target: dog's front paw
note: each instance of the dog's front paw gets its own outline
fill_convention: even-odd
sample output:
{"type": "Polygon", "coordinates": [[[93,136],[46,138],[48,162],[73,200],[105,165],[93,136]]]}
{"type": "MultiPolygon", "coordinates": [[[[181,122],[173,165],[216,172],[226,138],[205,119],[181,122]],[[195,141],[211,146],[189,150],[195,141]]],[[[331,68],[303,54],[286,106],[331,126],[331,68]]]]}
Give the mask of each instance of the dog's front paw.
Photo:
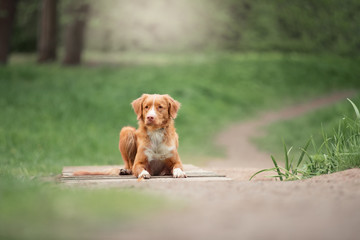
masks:
{"type": "Polygon", "coordinates": [[[138,175],[138,179],[142,179],[141,178],[145,179],[149,179],[151,176],[148,171],[144,170],[138,175]]]}
{"type": "Polygon", "coordinates": [[[185,173],[186,172],[184,172],[179,168],[174,168],[173,171],[173,177],[176,178],[185,178],[187,177],[185,173]]]}

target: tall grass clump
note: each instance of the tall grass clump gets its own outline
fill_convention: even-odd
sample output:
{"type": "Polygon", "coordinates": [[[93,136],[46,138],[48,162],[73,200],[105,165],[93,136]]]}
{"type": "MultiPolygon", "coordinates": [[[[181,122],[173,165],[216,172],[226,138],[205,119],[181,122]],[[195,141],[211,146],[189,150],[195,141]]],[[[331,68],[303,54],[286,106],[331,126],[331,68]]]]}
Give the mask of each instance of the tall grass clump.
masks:
{"type": "Polygon", "coordinates": [[[292,146],[288,151],[285,142],[283,142],[284,150],[284,157],[285,167],[280,167],[273,155],[271,158],[274,164],[274,168],[264,169],[257,172],[250,178],[250,180],[258,174],[262,172],[275,171],[277,175],[269,176],[281,180],[295,180],[307,178],[323,174],[327,174],[351,168],[360,167],[360,113],[358,108],[355,103],[348,99],[354,110],[356,116],[355,119],[346,116],[339,120],[338,127],[329,135],[322,129],[323,142],[318,148],[312,138],[310,138],[304,147],[298,149],[302,152],[296,162],[290,155],[292,148],[292,146]],[[310,154],[307,150],[311,142],[315,153],[316,154],[310,154]],[[304,160],[304,156],[306,156],[307,160],[304,160]]]}

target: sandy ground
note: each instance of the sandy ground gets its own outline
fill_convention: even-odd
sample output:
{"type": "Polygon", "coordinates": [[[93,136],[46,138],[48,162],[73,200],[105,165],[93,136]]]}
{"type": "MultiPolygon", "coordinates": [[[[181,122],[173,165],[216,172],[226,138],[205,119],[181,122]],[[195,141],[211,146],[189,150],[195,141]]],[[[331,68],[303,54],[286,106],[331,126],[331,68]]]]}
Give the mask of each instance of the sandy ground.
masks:
{"type": "Polygon", "coordinates": [[[259,128],[269,123],[282,119],[294,117],[316,108],[322,107],[355,94],[351,91],[333,94],[327,97],[276,112],[265,113],[255,120],[234,125],[219,135],[218,142],[227,148],[228,159],[221,161],[214,161],[206,168],[221,174],[225,174],[233,180],[227,181],[176,181],[160,182],[144,181],[137,183],[120,183],[115,186],[137,188],[147,192],[159,194],[179,202],[185,203],[185,207],[177,208],[145,217],[139,216],[138,220],[117,226],[97,234],[91,234],[90,238],[99,239],[233,239],[340,239],[360,239],[360,169],[353,169],[328,175],[324,175],[301,181],[287,182],[282,182],[271,180],[263,175],[252,181],[248,181],[249,177],[260,168],[270,167],[268,154],[261,153],[249,142],[249,138],[260,133],[259,128]]]}
{"type": "Polygon", "coordinates": [[[144,182],[136,186],[142,188],[147,191],[159,193],[171,198],[186,200],[189,206],[184,209],[158,214],[120,228],[118,234],[110,231],[100,235],[107,239],[134,239],[249,239],[359,239],[360,230],[358,226],[360,222],[360,169],[354,169],[324,177],[323,176],[304,181],[288,182],[255,181],[251,182],[241,180],[218,182],[170,182],[158,183],[144,182]]]}
{"type": "Polygon", "coordinates": [[[89,230],[87,239],[192,239],[285,239],[315,239],[352,240],[359,239],[360,233],[359,225],[360,221],[360,169],[353,169],[300,181],[286,182],[257,180],[248,182],[247,178],[251,171],[238,168],[218,169],[218,172],[226,174],[234,179],[230,181],[167,181],[161,182],[143,181],[139,183],[122,182],[110,187],[135,188],[153,194],[161,195],[169,199],[174,203],[179,202],[179,207],[143,217],[140,214],[138,219],[133,219],[127,223],[115,223],[107,229],[97,229],[89,230]]]}

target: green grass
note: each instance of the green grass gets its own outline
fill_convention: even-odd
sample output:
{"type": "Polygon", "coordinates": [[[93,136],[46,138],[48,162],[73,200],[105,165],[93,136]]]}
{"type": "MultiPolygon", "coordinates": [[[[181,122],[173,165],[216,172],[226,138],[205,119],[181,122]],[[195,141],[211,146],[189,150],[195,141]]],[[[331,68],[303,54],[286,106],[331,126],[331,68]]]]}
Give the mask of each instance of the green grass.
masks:
{"type": "Polygon", "coordinates": [[[136,125],[136,120],[130,102],[145,92],[152,93],[168,93],[182,103],[176,124],[180,137],[180,151],[185,162],[196,162],[199,156],[219,154],[219,150],[212,145],[212,138],[220,128],[233,121],[250,117],[253,113],[262,109],[274,108],[341,88],[358,87],[359,68],[356,62],[347,59],[307,56],[268,54],[262,55],[252,54],[243,56],[222,54],[218,56],[211,55],[207,61],[197,61],[188,56],[188,62],[170,62],[161,66],[151,65],[87,68],[63,68],[57,65],[40,66],[32,64],[15,64],[0,68],[0,105],[3,116],[0,120],[0,157],[5,166],[16,174],[42,175],[57,174],[63,165],[102,164],[114,164],[122,162],[117,148],[118,134],[123,125],[136,125]]]}
{"type": "MultiPolygon", "coordinates": [[[[259,149],[271,153],[277,158],[283,157],[283,140],[286,142],[287,146],[293,146],[296,148],[304,145],[311,136],[316,145],[319,146],[323,143],[323,131],[328,134],[333,133],[334,129],[338,129],[339,120],[345,118],[343,117],[355,118],[355,113],[353,107],[346,99],[340,102],[322,109],[311,112],[303,116],[300,116],[294,119],[286,120],[270,124],[264,128],[265,133],[264,137],[254,139],[254,142],[259,149]]],[[[359,106],[360,104],[360,94],[355,97],[351,100],[359,106]]],[[[315,152],[312,147],[309,149],[309,153],[314,154],[315,152]]],[[[301,153],[299,152],[294,152],[295,157],[301,153]]]]}
{"type": "Polygon", "coordinates": [[[116,60],[120,65],[107,65],[96,64],[75,68],[64,68],[58,64],[38,65],[28,61],[32,58],[15,56],[13,63],[5,67],[0,67],[0,107],[1,111],[0,126],[0,202],[1,218],[0,227],[2,238],[25,239],[37,238],[52,232],[62,238],[66,238],[59,233],[72,232],[71,219],[80,220],[84,226],[90,228],[96,219],[113,219],[114,215],[111,209],[115,209],[118,221],[124,221],[127,215],[122,215],[123,210],[121,204],[128,206],[126,212],[131,212],[140,204],[144,212],[151,212],[153,208],[163,209],[161,201],[152,201],[153,197],[132,191],[77,190],[64,188],[53,183],[43,184],[39,177],[58,175],[64,165],[101,165],[122,163],[118,147],[118,135],[121,128],[126,125],[136,125],[136,117],[129,103],[143,93],[168,93],[183,104],[176,121],[176,125],[180,138],[180,153],[184,162],[198,164],[209,156],[221,155],[222,151],[213,145],[213,137],[221,128],[232,122],[249,118],[261,110],[278,108],[291,103],[324,94],[331,91],[360,87],[360,77],[359,60],[327,56],[283,55],[275,53],[238,55],[222,53],[222,54],[188,55],[146,55],[144,59],[139,55],[130,55],[116,60]],[[80,209],[74,215],[62,210],[64,205],[70,209],[80,209]],[[28,232],[15,231],[17,226],[27,225],[28,232]],[[51,227],[44,230],[43,223],[50,218],[51,227]]]}
{"type": "MultiPolygon", "coordinates": [[[[283,142],[284,150],[284,168],[278,166],[278,162],[272,155],[271,158],[274,164],[274,168],[264,169],[254,174],[250,180],[259,173],[267,171],[274,171],[278,175],[272,176],[282,181],[289,180],[303,179],[318,175],[331,173],[352,168],[360,168],[360,114],[357,105],[349,99],[347,106],[342,103],[338,104],[334,107],[325,109],[319,111],[282,124],[278,123],[268,127],[268,131],[271,131],[271,135],[261,139],[257,142],[264,141],[268,142],[267,147],[273,143],[269,138],[279,134],[279,130],[284,133],[299,135],[304,139],[305,137],[310,138],[304,147],[300,147],[297,154],[298,160],[294,161],[295,156],[290,153],[293,147],[288,150],[285,142],[283,142]],[[327,120],[326,124],[321,127],[321,132],[313,137],[305,136],[310,130],[306,128],[310,122],[315,123],[320,115],[322,120],[327,120]],[[335,109],[341,109],[347,113],[340,118],[338,117],[337,122],[333,122],[337,114],[334,114],[335,109]],[[309,148],[310,142],[312,146],[312,152],[309,148]],[[307,161],[302,160],[306,154],[307,161]],[[349,108],[352,108],[352,114],[349,113],[349,108]]],[[[300,140],[297,138],[295,142],[300,140]]]]}
{"type": "Polygon", "coordinates": [[[159,196],[155,196],[127,189],[99,189],[65,188],[54,184],[27,180],[19,181],[12,178],[5,178],[1,175],[0,188],[0,239],[87,239],[107,230],[125,228],[127,223],[134,220],[148,217],[156,211],[163,211],[174,206],[169,201],[159,196]]]}

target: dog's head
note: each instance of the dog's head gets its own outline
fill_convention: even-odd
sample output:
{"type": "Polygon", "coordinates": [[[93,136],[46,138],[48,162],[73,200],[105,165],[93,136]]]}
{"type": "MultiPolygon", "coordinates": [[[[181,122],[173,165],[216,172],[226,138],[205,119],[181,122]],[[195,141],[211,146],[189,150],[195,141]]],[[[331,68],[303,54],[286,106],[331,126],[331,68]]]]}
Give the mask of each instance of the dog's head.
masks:
{"type": "Polygon", "coordinates": [[[177,111],[178,111],[180,107],[180,103],[168,95],[167,94],[163,95],[153,94],[152,95],[148,94],[144,94],[139,98],[132,102],[132,106],[134,110],[137,115],[137,119],[143,122],[146,126],[150,126],[154,128],[160,128],[166,126],[170,119],[175,119],[177,115],[177,111]]]}

